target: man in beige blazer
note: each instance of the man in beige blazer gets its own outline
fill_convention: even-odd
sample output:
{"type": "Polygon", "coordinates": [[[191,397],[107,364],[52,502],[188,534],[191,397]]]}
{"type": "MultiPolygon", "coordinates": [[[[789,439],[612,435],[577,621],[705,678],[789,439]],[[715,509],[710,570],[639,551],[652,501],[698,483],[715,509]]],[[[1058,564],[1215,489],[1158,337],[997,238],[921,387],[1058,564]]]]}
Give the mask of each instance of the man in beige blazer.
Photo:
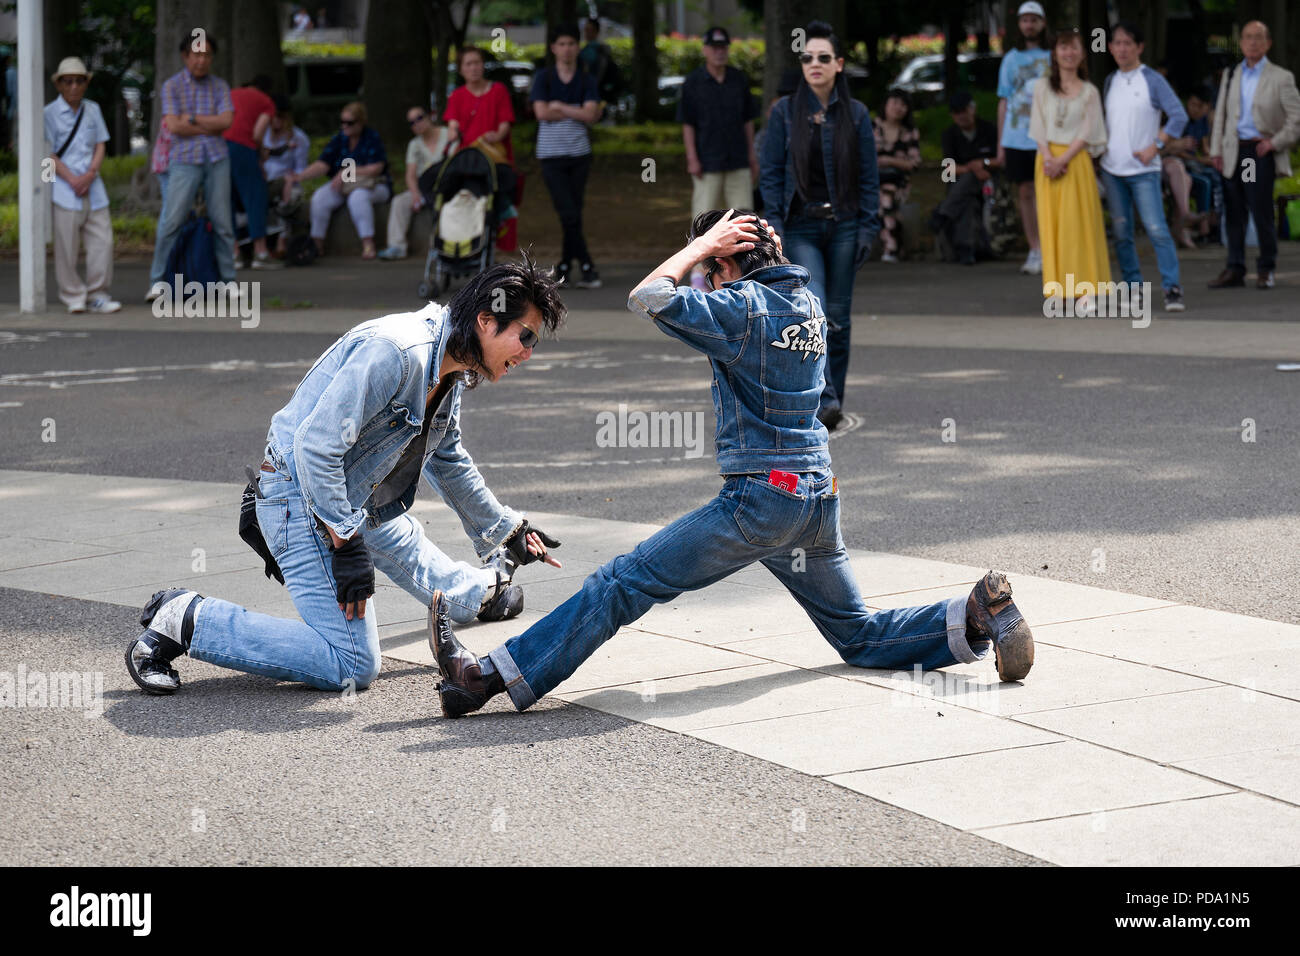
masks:
{"type": "Polygon", "coordinates": [[[1277,249],[1272,200],[1275,176],[1291,176],[1288,152],[1300,137],[1300,94],[1293,74],[1266,59],[1272,40],[1266,24],[1253,20],[1243,28],[1240,41],[1244,61],[1236,65],[1220,84],[1210,148],[1211,161],[1224,178],[1224,200],[1229,251],[1226,268],[1208,284],[1211,289],[1244,285],[1246,213],[1253,217],[1259,241],[1257,288],[1273,288],[1277,249]]]}

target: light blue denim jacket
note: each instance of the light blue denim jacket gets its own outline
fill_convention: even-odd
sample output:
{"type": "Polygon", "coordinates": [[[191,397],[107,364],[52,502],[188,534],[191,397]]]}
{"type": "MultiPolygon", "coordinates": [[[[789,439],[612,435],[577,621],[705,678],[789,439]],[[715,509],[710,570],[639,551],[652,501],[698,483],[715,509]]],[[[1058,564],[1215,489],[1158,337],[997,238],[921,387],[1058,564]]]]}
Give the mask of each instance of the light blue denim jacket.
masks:
{"type": "Polygon", "coordinates": [[[774,468],[795,473],[821,470],[830,467],[828,432],[816,417],[824,381],[826,320],[820,301],[805,289],[809,274],[801,265],[785,264],[761,268],[712,292],[677,286],[672,278],[660,277],[629,296],[628,309],[652,320],[666,333],[708,356],[713,371],[712,396],[717,422],[715,436],[717,462],[722,475],[765,473],[774,468]]]}
{"type": "MultiPolygon", "coordinates": [[[[858,245],[871,245],[880,229],[879,204],[879,183],[874,133],[868,110],[862,103],[851,99],[849,105],[858,145],[858,202],[855,208],[844,209],[836,203],[834,152],[835,117],[829,112],[820,129],[825,178],[837,222],[857,222],[858,245]]],[[[797,93],[779,100],[771,110],[763,140],[760,162],[760,186],[764,207],[764,216],[777,232],[784,235],[786,222],[797,187],[791,139],[792,99],[797,93]]],[[[823,109],[812,90],[805,88],[810,114],[823,109]]],[[[833,90],[827,108],[838,101],[838,90],[833,90]]]]}
{"type": "MultiPolygon", "coordinates": [[[[445,353],[450,327],[447,307],[432,302],[419,312],[390,315],[358,325],[338,339],[307,373],[287,405],[273,417],[268,435],[268,452],[273,463],[295,478],[308,509],[338,535],[347,538],[364,525],[373,527],[407,511],[413,502],[418,478],[397,499],[376,510],[370,498],[423,427],[427,393],[437,382],[437,372],[445,353]]],[[[480,557],[500,545],[522,522],[524,515],[499,504],[461,443],[459,416],[464,382],[458,378],[434,413],[421,474],[459,516],[480,557]]]]}

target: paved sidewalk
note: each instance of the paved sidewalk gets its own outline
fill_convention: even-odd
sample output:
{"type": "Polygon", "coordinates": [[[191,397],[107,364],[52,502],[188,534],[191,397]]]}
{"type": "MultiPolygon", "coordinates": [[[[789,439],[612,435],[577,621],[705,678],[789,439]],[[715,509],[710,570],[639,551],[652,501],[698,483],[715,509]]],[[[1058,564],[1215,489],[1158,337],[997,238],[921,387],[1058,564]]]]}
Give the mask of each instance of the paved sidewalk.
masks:
{"type": "MultiPolygon", "coordinates": [[[[999,684],[992,660],[916,675],[844,666],[786,592],[762,568],[751,568],[707,589],[657,607],[610,642],[555,693],[564,700],[710,742],[815,776],[1055,863],[1071,865],[1296,865],[1300,852],[1300,627],[1024,575],[1012,578],[1018,604],[1034,628],[1038,646],[1035,668],[1024,684],[999,684]]],[[[181,583],[271,614],[294,615],[288,592],[263,576],[259,561],[234,534],[239,485],[0,470],[0,505],[10,545],[0,555],[0,586],[139,607],[160,586],[181,583]]],[[[528,610],[516,621],[460,629],[466,644],[481,654],[567,599],[590,571],[658,529],[649,525],[535,512],[538,523],[562,531],[564,570],[529,568],[520,573],[528,610]]],[[[850,552],[870,607],[907,606],[966,591],[985,569],[865,551],[850,552]]],[[[424,607],[385,580],[374,599],[385,657],[429,666],[424,607]]],[[[473,557],[458,520],[440,503],[425,501],[414,508],[430,535],[458,557],[473,557]]]]}

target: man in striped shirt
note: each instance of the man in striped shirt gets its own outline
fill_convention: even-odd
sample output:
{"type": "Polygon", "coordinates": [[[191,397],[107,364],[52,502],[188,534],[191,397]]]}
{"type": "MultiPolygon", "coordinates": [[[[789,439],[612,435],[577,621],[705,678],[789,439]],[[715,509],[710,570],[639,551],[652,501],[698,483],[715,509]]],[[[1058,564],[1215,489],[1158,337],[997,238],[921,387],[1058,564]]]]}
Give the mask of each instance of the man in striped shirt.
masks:
{"type": "Polygon", "coordinates": [[[555,58],[555,65],[538,71],[529,97],[538,125],[536,156],[540,162],[543,177],[561,222],[563,242],[561,259],[554,272],[561,284],[567,282],[572,259],[578,259],[581,273],[576,285],[583,288],[598,288],[601,284],[582,231],[582,211],[586,182],[592,163],[588,129],[600,116],[599,95],[595,78],[581,69],[577,61],[579,49],[577,25],[568,24],[555,27],[550,48],[555,58]]]}
{"type": "Polygon", "coordinates": [[[184,69],[164,81],[160,95],[162,122],[173,136],[169,162],[168,199],[158,225],[150,277],[149,301],[161,294],[160,284],[172,278],[164,275],[171,249],[201,187],[216,237],[215,247],[219,277],[224,282],[235,282],[233,225],[232,227],[230,162],[226,143],[221,134],[233,123],[233,107],[228,83],[210,74],[212,57],[216,49],[215,39],[198,28],[185,36],[180,45],[184,69]]]}

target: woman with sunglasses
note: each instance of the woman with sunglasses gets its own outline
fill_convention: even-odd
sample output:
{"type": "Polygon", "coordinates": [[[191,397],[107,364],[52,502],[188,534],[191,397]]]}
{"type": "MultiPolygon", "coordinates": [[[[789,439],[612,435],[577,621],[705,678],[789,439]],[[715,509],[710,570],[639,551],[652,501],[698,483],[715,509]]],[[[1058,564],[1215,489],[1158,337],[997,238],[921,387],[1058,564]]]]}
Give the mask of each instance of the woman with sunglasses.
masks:
{"type": "Polygon", "coordinates": [[[417,106],[407,110],[407,121],[414,135],[408,144],[405,157],[405,179],[407,190],[395,196],[390,206],[388,221],[388,245],[377,255],[381,260],[398,260],[407,256],[407,234],[414,214],[427,206],[418,185],[419,176],[446,157],[453,138],[447,127],[438,125],[427,111],[417,106]]]}
{"type": "Polygon", "coordinates": [[[822,302],[829,326],[826,380],[818,417],[831,430],[841,419],[849,356],[852,291],[855,271],[866,261],[879,228],[879,192],[874,131],[867,108],[849,96],[840,42],[825,22],[815,21],[807,26],[801,59],[802,78],[794,94],[778,102],[772,110],[760,160],[762,192],[766,218],[782,236],[787,257],[810,272],[809,290],[822,302]]]}
{"type": "Polygon", "coordinates": [[[323,255],[325,239],[332,214],[345,203],[362,243],[362,260],[376,258],[373,206],[388,201],[392,194],[386,151],[378,132],[366,125],[367,114],[363,103],[353,101],[342,108],[340,116],[340,130],[327,144],[319,159],[291,178],[294,183],[324,175],[332,177],[327,185],[318,189],[311,197],[311,234],[319,254],[323,255]]]}

